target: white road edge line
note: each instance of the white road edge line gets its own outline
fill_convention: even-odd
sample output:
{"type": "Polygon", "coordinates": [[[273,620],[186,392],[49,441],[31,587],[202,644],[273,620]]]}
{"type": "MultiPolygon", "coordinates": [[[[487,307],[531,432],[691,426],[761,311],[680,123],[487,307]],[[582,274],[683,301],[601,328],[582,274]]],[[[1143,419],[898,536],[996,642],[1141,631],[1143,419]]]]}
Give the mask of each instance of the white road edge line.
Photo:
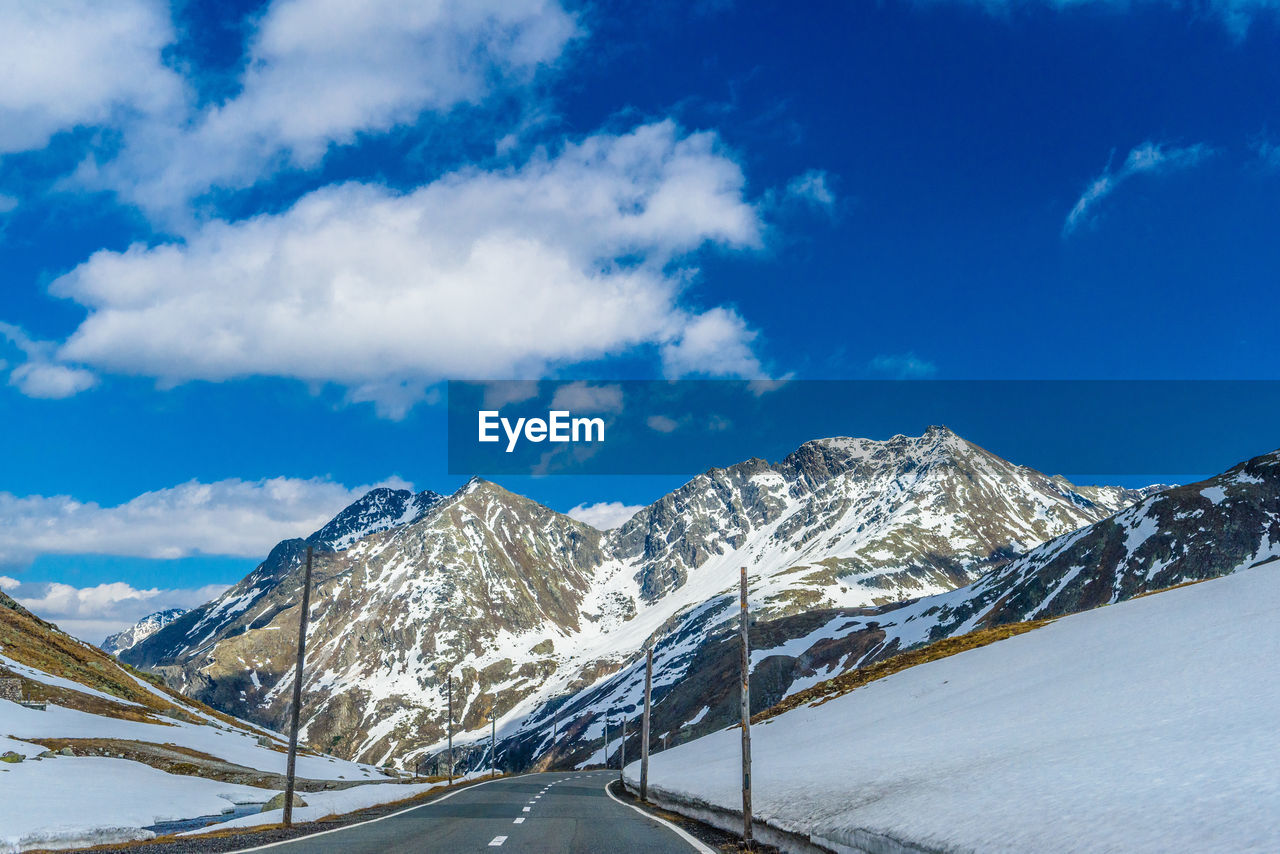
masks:
{"type": "Polygon", "coordinates": [[[615,802],[632,809],[649,819],[656,821],[670,829],[687,842],[697,851],[701,854],[716,854],[715,851],[676,825],[662,818],[655,816],[636,806],[625,802],[613,795],[609,789],[609,783],[613,782],[609,779],[604,788],[606,795],[615,802]]]}
{"type": "MultiPolygon", "coordinates": [[[[426,803],[415,805],[393,813],[364,821],[347,825],[329,830],[309,834],[291,839],[250,848],[235,850],[229,854],[244,854],[276,848],[334,833],[341,832],[395,817],[412,811],[440,803],[462,792],[497,781],[491,779],[456,789],[426,803]]],[[[253,827],[243,828],[247,832],[254,832],[253,827]]],[[[197,836],[189,838],[198,839],[202,837],[197,836]]]]}

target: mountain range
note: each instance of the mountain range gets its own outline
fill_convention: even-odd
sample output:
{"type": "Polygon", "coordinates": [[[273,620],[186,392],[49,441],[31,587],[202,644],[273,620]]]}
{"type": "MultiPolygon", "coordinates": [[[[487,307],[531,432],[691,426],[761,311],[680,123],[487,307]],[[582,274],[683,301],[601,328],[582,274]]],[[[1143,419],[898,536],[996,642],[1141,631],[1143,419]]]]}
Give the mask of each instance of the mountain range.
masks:
{"type": "MultiPolygon", "coordinates": [[[[919,436],[878,441],[841,438],[810,441],[776,464],[757,459],[704,473],[642,510],[619,528],[604,532],[477,478],[451,496],[392,490],[372,491],[306,540],[283,541],[245,580],[122,653],[122,659],[152,670],[189,695],[262,724],[281,726],[287,713],[303,556],[308,543],[317,549],[303,713],[305,739],[314,747],[364,761],[417,763],[435,756],[445,732],[446,684],[452,676],[457,741],[479,740],[491,714],[498,717],[501,762],[508,767],[587,761],[602,745],[604,711],[634,714],[635,665],[640,649],[654,643],[661,666],[654,688],[659,697],[683,684],[686,691],[712,697],[735,683],[720,667],[704,668],[724,645],[739,565],[748,567],[756,631],[790,645],[836,619],[864,619],[1027,569],[1037,546],[1096,523],[1154,495],[1152,490],[1078,486],[1005,460],[938,426],[919,436]],[[691,668],[708,679],[689,680],[691,668]]],[[[771,690],[760,690],[761,702],[811,677],[804,667],[771,665],[771,690]]],[[[681,738],[725,720],[709,701],[701,719],[675,721],[667,730],[681,738]]],[[[911,623],[913,635],[881,643],[886,651],[928,636],[911,623]]],[[[852,667],[868,656],[842,655],[821,667],[852,667]]]]}
{"type": "Polygon", "coordinates": [[[160,629],[187,613],[187,609],[179,608],[162,610],[149,614],[125,630],[108,636],[100,646],[107,653],[115,655],[134,646],[160,629]]]}

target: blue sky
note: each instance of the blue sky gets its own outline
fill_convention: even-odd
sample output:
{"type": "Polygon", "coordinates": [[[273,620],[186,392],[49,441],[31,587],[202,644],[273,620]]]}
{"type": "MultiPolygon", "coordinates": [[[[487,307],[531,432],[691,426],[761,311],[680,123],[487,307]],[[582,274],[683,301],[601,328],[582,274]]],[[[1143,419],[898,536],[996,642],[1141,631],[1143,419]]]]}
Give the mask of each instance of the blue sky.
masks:
{"type": "MultiPolygon", "coordinates": [[[[515,0],[428,5],[284,0],[13,3],[0,14],[0,50],[15,66],[0,84],[0,416],[0,583],[87,637],[153,606],[190,603],[243,574],[280,537],[304,534],[373,483],[450,491],[464,480],[446,469],[441,381],[453,378],[1276,379],[1273,325],[1280,254],[1280,15],[1271,0],[884,0],[878,3],[597,3],[515,0]]],[[[506,484],[562,510],[598,502],[645,503],[680,482],[680,477],[506,478],[506,484]]]]}

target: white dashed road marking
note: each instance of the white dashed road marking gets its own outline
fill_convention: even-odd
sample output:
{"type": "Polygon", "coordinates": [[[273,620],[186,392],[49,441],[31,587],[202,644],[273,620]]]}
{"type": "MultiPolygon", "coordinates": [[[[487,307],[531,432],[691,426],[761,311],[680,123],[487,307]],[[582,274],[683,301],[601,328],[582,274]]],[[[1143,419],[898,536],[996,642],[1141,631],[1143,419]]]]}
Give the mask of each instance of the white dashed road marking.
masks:
{"type": "Polygon", "coordinates": [[[525,821],[525,817],[521,817],[514,819],[514,824],[521,824],[525,821]]]}
{"type": "Polygon", "coordinates": [[[523,813],[524,812],[530,812],[532,807],[526,806],[522,808],[523,813]]]}
{"type": "Polygon", "coordinates": [[[489,843],[489,847],[498,847],[504,844],[508,836],[497,836],[489,843]]]}

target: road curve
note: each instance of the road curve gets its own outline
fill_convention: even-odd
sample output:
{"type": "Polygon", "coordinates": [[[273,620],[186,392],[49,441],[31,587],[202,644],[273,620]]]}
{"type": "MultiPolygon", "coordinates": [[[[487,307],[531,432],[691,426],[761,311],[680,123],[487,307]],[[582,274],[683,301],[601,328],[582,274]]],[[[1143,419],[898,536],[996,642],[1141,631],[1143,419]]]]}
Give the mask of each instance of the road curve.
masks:
{"type": "Polygon", "coordinates": [[[463,788],[442,798],[371,821],[243,851],[268,851],[283,854],[403,854],[429,852],[469,852],[538,854],[630,852],[643,851],[658,854],[687,854],[712,850],[672,826],[609,796],[604,789],[616,771],[541,773],[501,779],[463,788]]]}

